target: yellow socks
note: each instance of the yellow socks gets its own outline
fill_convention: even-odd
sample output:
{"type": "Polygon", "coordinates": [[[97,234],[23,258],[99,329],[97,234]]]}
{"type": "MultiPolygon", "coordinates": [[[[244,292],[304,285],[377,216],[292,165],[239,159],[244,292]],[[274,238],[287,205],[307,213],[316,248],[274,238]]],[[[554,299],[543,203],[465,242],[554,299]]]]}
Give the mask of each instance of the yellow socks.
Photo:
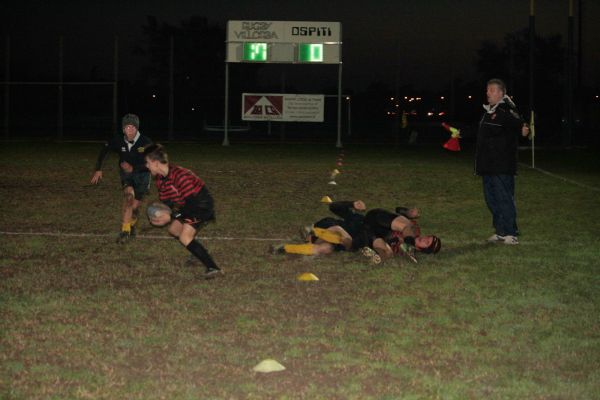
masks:
{"type": "Polygon", "coordinates": [[[309,255],[313,255],[314,253],[314,245],[309,243],[305,244],[288,244],[284,245],[284,249],[286,253],[294,254],[309,255]]]}
{"type": "Polygon", "coordinates": [[[122,232],[129,232],[127,233],[131,232],[131,225],[133,224],[129,223],[123,223],[122,226],[122,232]]]}
{"type": "Polygon", "coordinates": [[[342,242],[342,237],[340,233],[316,227],[314,227],[313,230],[315,236],[329,243],[334,244],[341,244],[342,242]]]}

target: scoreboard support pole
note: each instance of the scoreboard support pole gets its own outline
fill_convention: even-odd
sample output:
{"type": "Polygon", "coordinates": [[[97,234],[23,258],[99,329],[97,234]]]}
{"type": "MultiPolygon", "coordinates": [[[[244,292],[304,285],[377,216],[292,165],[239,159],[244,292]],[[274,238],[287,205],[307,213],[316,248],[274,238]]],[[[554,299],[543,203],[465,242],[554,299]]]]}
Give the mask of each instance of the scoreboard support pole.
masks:
{"type": "Polygon", "coordinates": [[[228,123],[229,118],[228,114],[229,114],[228,110],[229,96],[229,63],[225,61],[225,83],[224,118],[223,126],[224,128],[224,137],[222,145],[225,146],[229,146],[228,129],[229,125],[228,123]]]}
{"type": "Polygon", "coordinates": [[[342,64],[340,61],[338,69],[338,93],[337,98],[338,96],[337,113],[337,137],[336,148],[342,148],[341,135],[341,113],[342,107],[341,103],[342,93],[342,64]]]}

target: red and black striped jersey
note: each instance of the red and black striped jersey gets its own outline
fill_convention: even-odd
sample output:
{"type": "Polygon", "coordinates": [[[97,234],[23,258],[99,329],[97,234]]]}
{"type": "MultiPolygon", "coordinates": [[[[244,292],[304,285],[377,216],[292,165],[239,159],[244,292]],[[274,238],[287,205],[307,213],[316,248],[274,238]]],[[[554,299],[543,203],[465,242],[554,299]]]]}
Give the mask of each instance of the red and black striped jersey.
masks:
{"type": "Polygon", "coordinates": [[[170,203],[174,205],[181,206],[184,204],[187,198],[196,194],[203,188],[205,184],[203,180],[196,176],[192,171],[169,163],[169,170],[166,176],[157,175],[155,181],[157,187],[160,200],[166,203],[170,203]]]}

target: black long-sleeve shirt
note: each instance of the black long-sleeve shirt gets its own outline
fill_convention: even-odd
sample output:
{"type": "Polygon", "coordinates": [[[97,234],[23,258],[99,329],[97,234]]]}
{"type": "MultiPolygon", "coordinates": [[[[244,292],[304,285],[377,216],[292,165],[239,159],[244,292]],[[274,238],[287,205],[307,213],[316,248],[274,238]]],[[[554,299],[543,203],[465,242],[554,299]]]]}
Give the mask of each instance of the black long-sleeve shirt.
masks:
{"type": "Polygon", "coordinates": [[[107,155],[111,151],[118,153],[119,157],[119,164],[122,162],[128,162],[133,168],[133,172],[147,172],[148,170],[145,166],[144,153],[144,149],[148,146],[152,144],[152,140],[141,133],[131,148],[129,150],[127,141],[124,135],[120,134],[116,135],[107,142],[106,142],[99,155],[95,167],[95,171],[100,171],[107,155]]]}

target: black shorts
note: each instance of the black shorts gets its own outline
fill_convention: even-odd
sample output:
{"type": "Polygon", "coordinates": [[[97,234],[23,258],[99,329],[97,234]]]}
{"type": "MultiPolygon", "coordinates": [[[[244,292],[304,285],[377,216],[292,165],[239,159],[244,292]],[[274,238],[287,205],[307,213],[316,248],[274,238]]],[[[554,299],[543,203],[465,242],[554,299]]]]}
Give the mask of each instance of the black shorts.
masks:
{"type": "Polygon", "coordinates": [[[392,213],[383,209],[375,209],[368,211],[365,217],[364,223],[372,234],[377,237],[384,238],[391,233],[391,226],[394,219],[398,217],[398,214],[392,213]]]}
{"type": "Polygon", "coordinates": [[[150,184],[150,172],[140,172],[124,173],[122,170],[120,173],[121,183],[123,188],[132,187],[134,191],[134,196],[136,200],[142,200],[145,195],[149,192],[150,184]]]}
{"type": "Polygon", "coordinates": [[[214,205],[214,201],[207,188],[203,187],[199,193],[193,196],[188,197],[184,205],[178,210],[180,211],[174,213],[176,219],[185,224],[188,224],[192,226],[197,230],[208,222],[215,219],[214,205]]]}
{"type": "Polygon", "coordinates": [[[314,226],[320,228],[325,229],[329,228],[333,226],[338,226],[342,224],[344,222],[341,220],[330,217],[326,217],[314,223],[314,226]]]}

